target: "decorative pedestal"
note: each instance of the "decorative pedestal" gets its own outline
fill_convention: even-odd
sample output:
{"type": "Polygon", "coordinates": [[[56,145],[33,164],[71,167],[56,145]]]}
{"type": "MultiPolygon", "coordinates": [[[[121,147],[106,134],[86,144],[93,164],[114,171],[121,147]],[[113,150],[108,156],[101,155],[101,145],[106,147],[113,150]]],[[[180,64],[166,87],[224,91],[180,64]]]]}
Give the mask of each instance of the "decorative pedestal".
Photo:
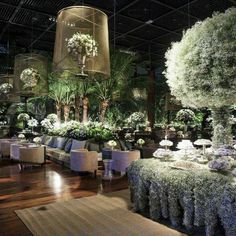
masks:
{"type": "Polygon", "coordinates": [[[104,159],[106,160],[103,160],[104,166],[105,169],[104,174],[102,178],[105,180],[111,180],[113,176],[112,175],[112,164],[113,160],[108,159],[104,159]]]}

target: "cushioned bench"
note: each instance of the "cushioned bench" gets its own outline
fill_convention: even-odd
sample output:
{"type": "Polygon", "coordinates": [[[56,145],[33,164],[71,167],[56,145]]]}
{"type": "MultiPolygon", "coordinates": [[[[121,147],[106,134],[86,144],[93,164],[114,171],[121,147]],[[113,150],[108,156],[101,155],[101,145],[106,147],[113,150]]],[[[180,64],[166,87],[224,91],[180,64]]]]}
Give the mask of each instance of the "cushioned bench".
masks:
{"type": "MultiPolygon", "coordinates": [[[[66,166],[66,167],[70,167],[70,155],[72,150],[83,149],[87,149],[90,151],[96,151],[100,152],[97,146],[92,143],[92,140],[86,140],[80,141],[75,139],[71,139],[63,137],[59,137],[44,135],[42,138],[42,142],[46,147],[46,154],[50,159],[66,166]]],[[[102,161],[101,154],[99,152],[99,156],[98,161],[102,161]]]]}

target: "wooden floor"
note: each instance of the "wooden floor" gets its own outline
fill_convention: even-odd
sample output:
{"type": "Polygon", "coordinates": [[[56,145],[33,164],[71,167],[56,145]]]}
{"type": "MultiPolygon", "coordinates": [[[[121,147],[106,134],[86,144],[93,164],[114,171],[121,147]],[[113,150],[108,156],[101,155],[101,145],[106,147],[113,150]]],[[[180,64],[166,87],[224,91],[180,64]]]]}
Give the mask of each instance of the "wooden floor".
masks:
{"type": "Polygon", "coordinates": [[[109,192],[124,189],[128,187],[127,177],[118,178],[112,181],[102,180],[102,172],[100,169],[96,178],[91,175],[84,175],[82,176],[72,172],[69,169],[49,161],[42,167],[27,168],[21,172],[18,164],[13,164],[7,161],[0,161],[0,236],[7,236],[32,235],[26,227],[16,215],[14,212],[15,210],[49,203],[57,201],[61,201],[76,198],[95,195],[99,192],[109,192]]]}

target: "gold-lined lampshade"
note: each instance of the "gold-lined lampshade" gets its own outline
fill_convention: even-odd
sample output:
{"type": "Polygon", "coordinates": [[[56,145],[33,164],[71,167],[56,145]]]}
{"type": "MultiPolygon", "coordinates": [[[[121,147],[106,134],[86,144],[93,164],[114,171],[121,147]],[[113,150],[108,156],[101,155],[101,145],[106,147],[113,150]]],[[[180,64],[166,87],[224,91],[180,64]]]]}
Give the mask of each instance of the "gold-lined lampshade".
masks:
{"type": "Polygon", "coordinates": [[[108,19],[106,14],[99,10],[94,8],[83,6],[75,6],[71,7],[65,8],[58,13],[55,45],[53,62],[55,71],[64,71],[66,70],[77,75],[87,76],[91,73],[99,73],[110,77],[110,62],[109,51],[108,28],[108,19]]]}
{"type": "Polygon", "coordinates": [[[45,56],[38,54],[34,54],[28,53],[30,54],[19,54],[15,56],[14,75],[15,76],[14,83],[14,89],[17,94],[24,96],[42,95],[46,95],[48,93],[47,72],[47,59],[45,56]]]}
{"type": "Polygon", "coordinates": [[[13,74],[2,74],[4,75],[0,75],[0,101],[3,102],[16,102],[20,100],[19,96],[17,96],[14,92],[13,86],[14,76],[13,74]]]}

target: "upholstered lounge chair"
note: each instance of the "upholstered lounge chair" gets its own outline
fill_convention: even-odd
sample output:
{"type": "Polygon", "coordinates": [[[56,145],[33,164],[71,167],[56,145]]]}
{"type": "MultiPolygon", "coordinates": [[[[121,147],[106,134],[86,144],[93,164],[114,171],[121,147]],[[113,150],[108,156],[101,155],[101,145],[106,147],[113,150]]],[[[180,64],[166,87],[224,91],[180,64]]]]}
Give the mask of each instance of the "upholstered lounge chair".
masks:
{"type": "Polygon", "coordinates": [[[19,148],[19,160],[21,164],[28,163],[26,164],[38,165],[42,165],[45,161],[45,148],[44,146],[26,147],[23,146],[19,148]]]}
{"type": "Polygon", "coordinates": [[[82,150],[76,149],[78,150],[71,150],[70,157],[70,169],[74,171],[81,172],[87,171],[90,172],[94,172],[95,177],[98,167],[98,153],[95,151],[89,151],[85,149],[80,149],[82,150]]]}
{"type": "Polygon", "coordinates": [[[140,159],[140,152],[139,150],[123,151],[117,150],[113,150],[112,153],[112,158],[113,162],[112,165],[112,169],[116,171],[121,172],[122,175],[126,173],[126,168],[134,161],[140,159]]]}

